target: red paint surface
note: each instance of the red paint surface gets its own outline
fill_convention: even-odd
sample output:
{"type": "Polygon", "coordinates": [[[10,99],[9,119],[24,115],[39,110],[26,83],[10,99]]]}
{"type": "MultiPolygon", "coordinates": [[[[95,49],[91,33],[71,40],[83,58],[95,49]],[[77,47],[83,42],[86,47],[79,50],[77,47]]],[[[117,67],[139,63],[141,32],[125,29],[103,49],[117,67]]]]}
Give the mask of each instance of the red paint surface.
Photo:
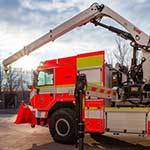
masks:
{"type": "Polygon", "coordinates": [[[85,119],[85,131],[88,132],[96,132],[103,133],[105,128],[105,120],[101,118],[102,119],[85,119]]]}
{"type": "MultiPolygon", "coordinates": [[[[54,69],[54,86],[65,88],[65,84],[67,86],[69,85],[73,87],[76,81],[77,67],[77,58],[81,58],[91,56],[102,55],[103,57],[103,62],[104,60],[104,51],[98,51],[96,52],[88,53],[84,54],[80,54],[76,56],[74,56],[63,58],[56,59],[52,60],[48,60],[43,63],[43,66],[39,66],[38,69],[39,70],[47,69],[52,68],[54,69]]],[[[48,94],[38,94],[34,95],[31,99],[31,105],[39,110],[48,110],[52,108],[57,102],[73,102],[75,99],[73,94],[71,95],[68,93],[57,93],[52,96],[50,96],[50,93],[46,93],[48,94]]],[[[90,107],[101,107],[102,103],[103,102],[96,102],[90,107]]],[[[102,65],[102,81],[104,85],[104,65],[102,65]]],[[[97,88],[93,89],[95,91],[96,89],[97,88]]]]}
{"type": "MultiPolygon", "coordinates": [[[[105,128],[105,121],[103,117],[102,118],[96,119],[90,118],[86,118],[84,119],[85,123],[85,128],[86,132],[98,132],[103,133],[105,128]]],[[[91,107],[104,108],[104,100],[102,99],[98,100],[86,100],[85,105],[87,107],[91,107]]],[[[102,109],[101,111],[103,111],[102,109]]]]}
{"type": "Polygon", "coordinates": [[[46,110],[46,107],[50,104],[53,99],[54,101],[54,97],[50,96],[50,94],[36,94],[36,95],[32,97],[31,101],[31,105],[35,108],[37,108],[39,110],[46,110]]]}
{"type": "Polygon", "coordinates": [[[73,65],[65,66],[61,66],[55,69],[55,83],[56,87],[58,85],[60,85],[75,84],[76,80],[76,76],[77,72],[75,64],[71,64],[73,65]]]}
{"type": "Polygon", "coordinates": [[[94,93],[97,89],[98,88],[92,87],[91,91],[94,91],[94,93]]]}
{"type": "Polygon", "coordinates": [[[112,92],[109,90],[108,89],[107,94],[110,94],[112,92]]]}
{"type": "Polygon", "coordinates": [[[102,99],[100,100],[86,100],[85,105],[87,107],[96,107],[100,108],[104,107],[104,100],[102,99]]]}
{"type": "Polygon", "coordinates": [[[16,124],[29,123],[33,125],[36,125],[37,123],[37,121],[34,114],[28,107],[27,105],[26,107],[24,103],[21,103],[19,109],[16,119],[16,121],[14,123],[16,124]]]}
{"type": "Polygon", "coordinates": [[[147,135],[150,136],[150,119],[147,123],[147,135]]]}
{"type": "Polygon", "coordinates": [[[31,106],[38,109],[39,110],[43,110],[47,111],[51,109],[57,102],[72,102],[73,104],[74,99],[75,101],[74,95],[71,95],[67,93],[58,93],[56,94],[52,95],[54,96],[50,96],[50,94],[38,94],[32,97],[31,102],[31,106]],[[41,100],[42,97],[42,102],[41,100]]]}
{"type": "Polygon", "coordinates": [[[102,86],[105,86],[105,53],[103,51],[103,59],[102,72],[102,84],[103,82],[102,86]]]}
{"type": "Polygon", "coordinates": [[[105,89],[100,89],[100,93],[104,93],[105,89]]]}

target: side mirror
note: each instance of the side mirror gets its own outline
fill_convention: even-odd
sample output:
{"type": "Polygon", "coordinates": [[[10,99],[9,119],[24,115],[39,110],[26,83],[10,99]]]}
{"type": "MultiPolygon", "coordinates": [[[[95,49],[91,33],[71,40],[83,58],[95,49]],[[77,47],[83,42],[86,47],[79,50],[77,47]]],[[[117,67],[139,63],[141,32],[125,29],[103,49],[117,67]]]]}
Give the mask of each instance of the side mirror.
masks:
{"type": "Polygon", "coordinates": [[[36,87],[37,86],[38,78],[38,72],[37,71],[33,71],[33,86],[36,87]]]}

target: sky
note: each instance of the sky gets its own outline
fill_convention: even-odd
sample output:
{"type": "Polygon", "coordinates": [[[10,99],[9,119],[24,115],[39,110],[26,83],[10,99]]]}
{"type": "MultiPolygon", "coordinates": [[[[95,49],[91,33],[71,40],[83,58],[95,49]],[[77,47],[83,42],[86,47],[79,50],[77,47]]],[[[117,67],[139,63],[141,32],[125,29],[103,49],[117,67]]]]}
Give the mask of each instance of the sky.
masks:
{"type": "MultiPolygon", "coordinates": [[[[96,2],[100,4],[105,4],[136,25],[145,32],[149,35],[150,33],[150,23],[149,25],[150,17],[150,0],[87,0],[0,0],[0,62],[6,58],[19,50],[36,39],[48,32],[49,30],[54,28],[78,13],[87,8],[92,4],[96,2]]],[[[111,52],[115,50],[116,46],[115,41],[117,37],[116,35],[106,30],[99,27],[94,27],[94,25],[89,23],[85,26],[80,27],[75,29],[56,40],[45,45],[29,55],[19,60],[12,65],[18,67],[22,67],[25,69],[34,69],[38,66],[41,61],[63,57],[75,55],[83,53],[101,50],[107,50],[106,54],[110,55],[111,52]]],[[[116,23],[110,19],[103,19],[102,22],[118,27],[122,28],[116,23]]]]}

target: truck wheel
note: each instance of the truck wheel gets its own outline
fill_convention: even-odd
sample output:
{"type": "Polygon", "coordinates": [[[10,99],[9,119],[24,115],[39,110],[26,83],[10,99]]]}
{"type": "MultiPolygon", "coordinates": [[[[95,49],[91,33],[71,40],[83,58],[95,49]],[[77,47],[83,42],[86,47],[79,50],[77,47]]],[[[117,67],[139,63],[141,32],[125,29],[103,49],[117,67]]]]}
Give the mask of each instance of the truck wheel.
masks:
{"type": "Polygon", "coordinates": [[[63,108],[65,109],[60,109],[55,111],[52,115],[50,119],[49,125],[49,129],[52,136],[55,141],[60,143],[69,144],[74,144],[76,142],[75,129],[75,112],[72,110],[68,108],[63,108]]]}

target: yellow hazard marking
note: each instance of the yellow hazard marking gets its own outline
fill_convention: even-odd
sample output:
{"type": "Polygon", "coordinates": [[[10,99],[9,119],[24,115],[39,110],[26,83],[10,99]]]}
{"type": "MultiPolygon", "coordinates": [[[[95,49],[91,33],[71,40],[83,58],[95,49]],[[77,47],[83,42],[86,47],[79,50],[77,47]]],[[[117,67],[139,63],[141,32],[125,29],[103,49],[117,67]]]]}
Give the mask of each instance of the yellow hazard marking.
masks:
{"type": "Polygon", "coordinates": [[[45,86],[37,86],[35,87],[39,89],[42,88],[55,88],[57,86],[52,85],[49,85],[45,86]]]}
{"type": "Polygon", "coordinates": [[[118,110],[123,111],[130,111],[128,110],[133,111],[141,111],[139,110],[143,111],[141,110],[150,111],[150,107],[105,107],[105,110],[108,111],[110,110],[111,112],[111,110],[114,111],[112,110],[117,111],[117,110],[120,111],[118,110]]]}
{"type": "Polygon", "coordinates": [[[104,90],[104,94],[107,94],[107,90],[104,90]]]}
{"type": "Polygon", "coordinates": [[[103,64],[103,59],[104,61],[103,55],[97,55],[95,56],[91,56],[80,58],[77,59],[77,65],[78,69],[81,68],[89,67],[93,67],[94,65],[94,67],[98,66],[102,66],[103,64]]]}
{"type": "Polygon", "coordinates": [[[100,89],[98,88],[97,87],[96,92],[100,92],[100,89]]]}
{"type": "Polygon", "coordinates": [[[102,86],[103,84],[103,82],[93,82],[91,83],[97,85],[102,86]]]}
{"type": "Polygon", "coordinates": [[[93,87],[89,86],[88,85],[87,90],[91,91],[93,89],[91,88],[93,87]]]}
{"type": "Polygon", "coordinates": [[[96,107],[85,107],[85,110],[102,110],[104,108],[96,107]]]}
{"type": "Polygon", "coordinates": [[[83,98],[82,103],[82,107],[84,110],[85,106],[85,98],[83,98]]]}
{"type": "MultiPolygon", "coordinates": [[[[95,88],[97,89],[93,92],[98,92],[109,95],[113,95],[117,93],[116,92],[111,90],[109,90],[102,88],[95,88]],[[109,92],[109,93],[108,94],[108,92],[109,92]]],[[[87,90],[92,91],[93,87],[94,89],[95,87],[88,86],[87,89],[87,90]]]]}
{"type": "Polygon", "coordinates": [[[67,84],[63,85],[54,85],[42,86],[38,86],[35,88],[59,88],[68,87],[72,87],[76,85],[74,84],[67,84]]]}

